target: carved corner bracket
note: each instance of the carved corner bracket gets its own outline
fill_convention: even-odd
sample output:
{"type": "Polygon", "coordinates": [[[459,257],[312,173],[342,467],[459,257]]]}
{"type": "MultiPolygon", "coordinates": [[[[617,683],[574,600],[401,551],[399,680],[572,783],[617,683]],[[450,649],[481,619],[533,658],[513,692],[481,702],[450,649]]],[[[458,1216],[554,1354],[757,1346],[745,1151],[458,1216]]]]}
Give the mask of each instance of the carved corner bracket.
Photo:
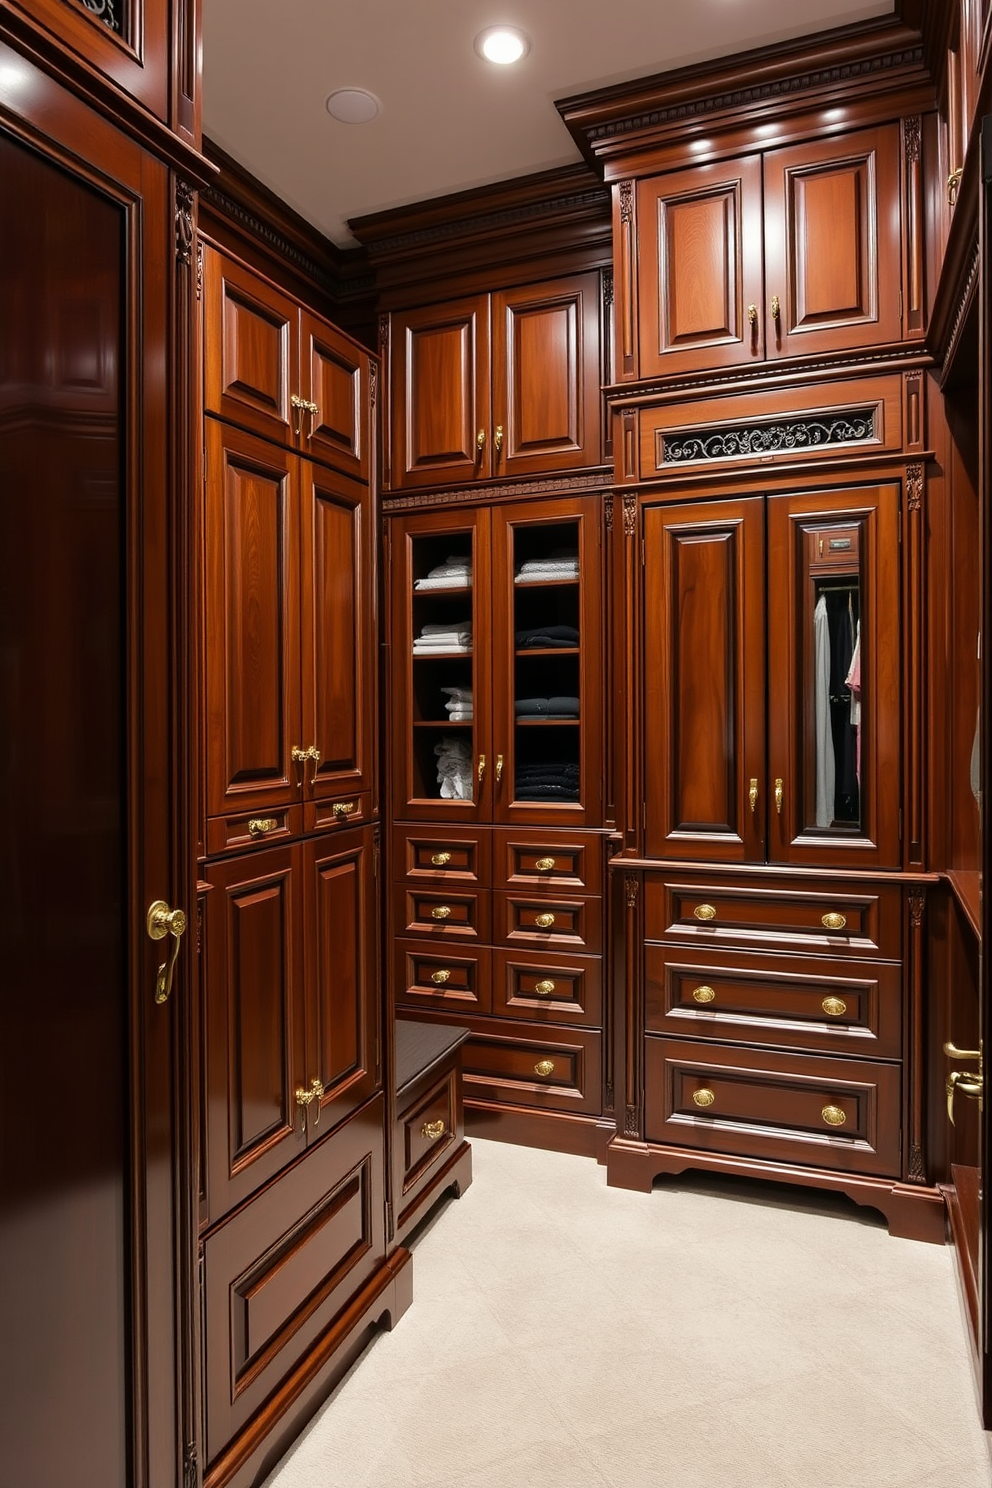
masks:
{"type": "Polygon", "coordinates": [[[190,267],[192,260],[194,231],[193,224],[193,206],[195,198],[194,188],[184,180],[177,179],[175,189],[175,215],[176,253],[178,261],[183,267],[190,267]]]}

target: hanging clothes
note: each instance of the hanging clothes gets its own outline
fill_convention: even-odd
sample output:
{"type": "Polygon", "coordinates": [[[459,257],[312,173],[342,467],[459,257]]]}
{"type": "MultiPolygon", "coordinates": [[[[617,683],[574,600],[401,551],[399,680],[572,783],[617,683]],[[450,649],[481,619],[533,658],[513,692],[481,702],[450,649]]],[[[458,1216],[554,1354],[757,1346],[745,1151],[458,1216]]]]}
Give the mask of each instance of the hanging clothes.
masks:
{"type": "Polygon", "coordinates": [[[830,827],[834,818],[835,786],[835,759],[830,705],[831,643],[826,597],[821,593],[814,610],[814,710],[815,732],[815,823],[817,827],[830,827]]]}
{"type": "Polygon", "coordinates": [[[860,619],[856,628],[854,651],[849,669],[845,679],[845,684],[850,690],[851,695],[850,706],[850,725],[855,728],[856,742],[856,777],[860,790],[861,740],[861,714],[862,710],[861,693],[861,682],[860,619]]]}

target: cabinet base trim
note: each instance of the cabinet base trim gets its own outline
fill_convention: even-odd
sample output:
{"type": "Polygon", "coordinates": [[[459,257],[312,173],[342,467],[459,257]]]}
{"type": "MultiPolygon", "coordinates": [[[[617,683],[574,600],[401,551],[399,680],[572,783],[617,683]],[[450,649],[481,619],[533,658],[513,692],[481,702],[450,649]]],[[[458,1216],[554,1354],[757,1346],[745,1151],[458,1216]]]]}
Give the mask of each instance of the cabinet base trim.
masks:
{"type": "Polygon", "coordinates": [[[595,1158],[600,1163],[604,1163],[607,1145],[615,1130],[614,1122],[604,1123],[602,1118],[514,1107],[465,1098],[465,1114],[467,1134],[474,1137],[508,1142],[513,1144],[595,1158]]]}
{"type": "Polygon", "coordinates": [[[790,1165],[643,1143],[615,1137],[607,1148],[607,1185],[650,1193],[656,1177],[695,1170],[840,1192],[859,1205],[874,1208],[883,1213],[891,1235],[938,1244],[945,1243],[945,1204],[938,1189],[790,1165]]]}
{"type": "Polygon", "coordinates": [[[396,1240],[402,1244],[411,1232],[427,1215],[446,1192],[452,1192],[454,1198],[460,1198],[472,1181],[472,1155],[470,1145],[464,1141],[438,1171],[429,1185],[417,1193],[411,1203],[400,1213],[396,1230],[396,1240]]]}

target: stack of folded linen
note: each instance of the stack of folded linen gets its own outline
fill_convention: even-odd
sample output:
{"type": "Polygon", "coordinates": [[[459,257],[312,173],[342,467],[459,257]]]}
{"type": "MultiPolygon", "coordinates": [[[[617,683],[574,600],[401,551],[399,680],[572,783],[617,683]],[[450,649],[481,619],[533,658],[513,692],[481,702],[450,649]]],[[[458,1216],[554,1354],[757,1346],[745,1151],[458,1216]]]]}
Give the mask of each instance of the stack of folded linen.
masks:
{"type": "Polygon", "coordinates": [[[472,756],[470,746],[464,739],[445,735],[435,747],[434,752],[437,759],[437,777],[440,788],[440,796],[445,799],[472,800],[472,756]]]}
{"type": "Polygon", "coordinates": [[[415,579],[414,590],[472,588],[472,556],[449,555],[445,562],[430,570],[426,577],[415,579]]]}
{"type": "Polygon", "coordinates": [[[471,721],[473,717],[473,692],[471,688],[456,687],[443,687],[439,689],[450,698],[445,707],[451,721],[471,721]]]}
{"type": "Polygon", "coordinates": [[[548,698],[537,698],[515,699],[515,710],[518,718],[555,718],[559,719],[578,718],[580,702],[579,697],[562,695],[548,698]]]}
{"type": "Polygon", "coordinates": [[[515,641],[518,649],[540,648],[545,649],[575,647],[579,645],[579,632],[577,628],[566,625],[544,625],[518,630],[515,635],[515,641]]]}
{"type": "Polygon", "coordinates": [[[555,549],[548,558],[529,560],[522,564],[515,577],[515,584],[546,582],[550,580],[577,579],[579,575],[579,556],[576,550],[555,549]]]}
{"type": "Polygon", "coordinates": [[[444,624],[427,624],[423,626],[420,636],[414,638],[413,651],[415,655],[432,654],[445,654],[455,652],[472,652],[472,619],[444,624]]]}
{"type": "Polygon", "coordinates": [[[515,795],[519,800],[560,800],[577,801],[579,797],[579,764],[574,761],[546,761],[517,764],[515,795]]]}

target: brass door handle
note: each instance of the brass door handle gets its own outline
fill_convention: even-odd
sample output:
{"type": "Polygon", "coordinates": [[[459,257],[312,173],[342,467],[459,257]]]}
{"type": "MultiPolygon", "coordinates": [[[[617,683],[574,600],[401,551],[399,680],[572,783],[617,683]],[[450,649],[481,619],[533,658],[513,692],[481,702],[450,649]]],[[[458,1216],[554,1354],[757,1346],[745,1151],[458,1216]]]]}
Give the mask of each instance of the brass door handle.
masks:
{"type": "Polygon", "coordinates": [[[332,807],[332,815],[339,817],[346,817],[355,811],[355,802],[337,802],[332,807]]]}
{"type": "Polygon", "coordinates": [[[438,867],[444,867],[451,859],[451,852],[437,852],[433,853],[430,860],[432,865],[438,867]]]}
{"type": "Polygon", "coordinates": [[[957,1091],[972,1099],[982,1102],[984,1083],[982,1076],[973,1072],[953,1071],[947,1076],[946,1087],[948,1116],[951,1124],[955,1124],[954,1109],[954,1098],[957,1091]]]}
{"type": "Polygon", "coordinates": [[[292,394],[290,400],[290,404],[294,414],[293,423],[293,432],[295,437],[300,437],[302,430],[302,413],[309,410],[309,403],[296,394],[292,394]]]}
{"type": "Polygon", "coordinates": [[[779,296],[777,294],[772,296],[770,308],[772,317],[777,323],[781,319],[781,308],[779,296]]]}
{"type": "Polygon", "coordinates": [[[549,912],[545,912],[536,916],[535,923],[539,928],[546,929],[552,927],[555,923],[555,915],[549,912]]]}
{"type": "Polygon", "coordinates": [[[436,1140],[444,1135],[446,1128],[443,1119],[424,1123],[421,1129],[421,1136],[432,1141],[436,1140]]]}
{"type": "Polygon", "coordinates": [[[552,857],[541,857],[536,860],[535,865],[536,870],[542,872],[550,872],[556,867],[556,860],[552,857]]]}
{"type": "Polygon", "coordinates": [[[310,750],[299,746],[294,745],[291,750],[291,755],[292,761],[298,766],[298,788],[302,789],[304,782],[306,761],[311,758],[310,750]]]}
{"type": "Polygon", "coordinates": [[[171,909],[164,900],[156,900],[149,906],[146,917],[146,926],[149,937],[156,941],[172,935],[172,946],[167,960],[160,965],[157,972],[155,992],[155,1002],[161,1004],[168,1000],[172,987],[173,975],[182,936],[186,929],[187,921],[185,913],[179,909],[171,909]]]}
{"type": "Polygon", "coordinates": [[[536,1064],[534,1068],[536,1074],[543,1077],[551,1075],[554,1071],[554,1061],[549,1059],[543,1059],[536,1064]]]}
{"type": "Polygon", "coordinates": [[[758,800],[758,783],[757,778],[751,778],[750,781],[748,795],[749,805],[752,816],[755,814],[758,800]]]}
{"type": "Polygon", "coordinates": [[[753,327],[757,326],[758,316],[758,310],[756,305],[752,303],[747,306],[747,313],[749,324],[753,327]]]}
{"type": "Polygon", "coordinates": [[[483,781],[486,767],[486,756],[482,753],[479,757],[477,769],[477,775],[478,783],[481,785],[483,781]]]}
{"type": "Polygon", "coordinates": [[[254,837],[264,836],[269,832],[275,830],[279,824],[278,820],[273,818],[254,818],[249,820],[248,825],[249,834],[254,837]]]}
{"type": "Polygon", "coordinates": [[[320,416],[319,407],[314,401],[310,401],[305,404],[306,409],[310,416],[310,426],[308,436],[308,441],[312,440],[316,428],[316,424],[320,416]]]}
{"type": "Polygon", "coordinates": [[[305,757],[313,761],[313,773],[310,782],[311,788],[317,784],[317,767],[321,758],[321,751],[314,745],[310,745],[305,752],[305,757]]]}
{"type": "Polygon", "coordinates": [[[297,1106],[303,1111],[303,1128],[305,1132],[307,1120],[307,1109],[313,1101],[317,1101],[317,1112],[315,1120],[315,1129],[319,1127],[320,1111],[320,1102],[325,1092],[325,1088],[321,1080],[315,1077],[312,1081],[309,1088],[298,1086],[295,1091],[295,1099],[297,1106]]]}
{"type": "Polygon", "coordinates": [[[503,767],[503,754],[497,754],[496,761],[495,777],[497,785],[501,782],[503,767]]]}
{"type": "Polygon", "coordinates": [[[431,918],[440,921],[449,918],[452,912],[450,907],[445,905],[442,905],[434,907],[431,911],[431,918]]]}
{"type": "Polygon", "coordinates": [[[983,1057],[983,1053],[981,1048],[977,1050],[964,1050],[958,1049],[952,1042],[948,1041],[943,1044],[943,1052],[949,1058],[969,1060],[977,1060],[981,1064],[983,1057]]]}
{"type": "Polygon", "coordinates": [[[320,1116],[320,1104],[325,1092],[325,1088],[321,1080],[315,1077],[311,1082],[311,1097],[315,1104],[315,1108],[316,1112],[314,1125],[315,1129],[319,1128],[320,1116]]]}
{"type": "Polygon", "coordinates": [[[546,979],[537,982],[534,989],[537,994],[541,996],[550,996],[555,990],[555,982],[550,979],[546,979]]]}
{"type": "Polygon", "coordinates": [[[774,786],[774,797],[777,813],[781,814],[783,805],[784,795],[784,783],[782,778],[776,778],[774,786]]]}
{"type": "Polygon", "coordinates": [[[484,428],[480,428],[477,433],[476,437],[477,459],[481,459],[482,454],[486,443],[486,432],[484,428]]]}
{"type": "Polygon", "coordinates": [[[502,425],[497,425],[494,432],[494,444],[497,455],[501,452],[503,441],[504,433],[502,425]]]}
{"type": "Polygon", "coordinates": [[[446,969],[439,969],[431,974],[431,981],[436,985],[440,986],[445,984],[450,980],[451,974],[450,970],[446,969]]]}

